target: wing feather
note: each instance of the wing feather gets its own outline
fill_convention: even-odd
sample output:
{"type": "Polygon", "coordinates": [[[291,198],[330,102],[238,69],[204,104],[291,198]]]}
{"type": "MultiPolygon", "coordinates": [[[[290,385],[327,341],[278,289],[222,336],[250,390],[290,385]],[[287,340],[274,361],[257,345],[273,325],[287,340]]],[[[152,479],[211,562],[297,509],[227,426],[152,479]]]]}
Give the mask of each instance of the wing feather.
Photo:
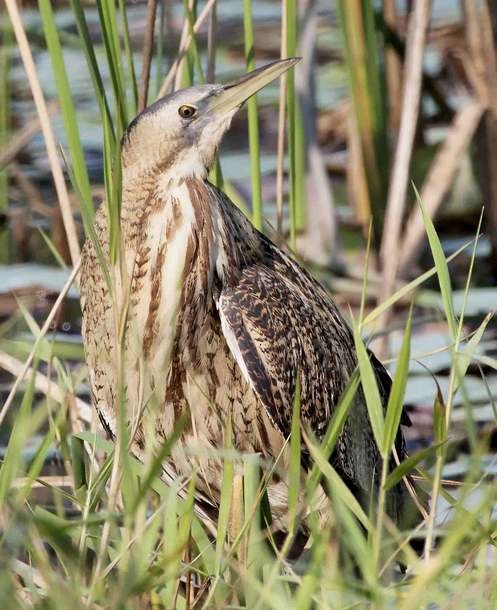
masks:
{"type": "MultiPolygon", "coordinates": [[[[349,329],[320,286],[313,281],[303,285],[302,278],[293,273],[292,267],[282,262],[269,266],[259,262],[246,268],[236,284],[222,289],[218,302],[223,333],[230,349],[241,370],[259,398],[269,417],[286,438],[290,432],[296,377],[300,374],[301,386],[301,407],[302,419],[319,438],[323,436],[335,407],[348,379],[356,366],[349,329]]],[[[366,411],[358,405],[352,409],[352,419],[347,426],[348,436],[358,429],[357,440],[345,438],[337,452],[337,464],[353,479],[356,472],[351,444],[362,445],[358,458],[367,457],[363,448],[371,442],[364,430],[370,425],[366,411]]]]}
{"type": "MultiPolygon", "coordinates": [[[[318,438],[324,435],[335,407],[348,380],[356,367],[356,359],[350,329],[322,287],[291,260],[283,256],[254,263],[246,267],[236,281],[222,289],[217,302],[224,336],[232,354],[246,379],[252,387],[272,422],[286,438],[290,434],[292,411],[297,373],[301,381],[301,412],[304,423],[310,427],[318,438]]],[[[369,491],[380,467],[380,455],[376,447],[362,393],[359,391],[331,460],[342,474],[365,492],[369,491]]],[[[372,359],[385,405],[391,383],[390,376],[373,354],[372,359]]],[[[399,431],[398,448],[403,455],[403,436],[399,431]]]]}

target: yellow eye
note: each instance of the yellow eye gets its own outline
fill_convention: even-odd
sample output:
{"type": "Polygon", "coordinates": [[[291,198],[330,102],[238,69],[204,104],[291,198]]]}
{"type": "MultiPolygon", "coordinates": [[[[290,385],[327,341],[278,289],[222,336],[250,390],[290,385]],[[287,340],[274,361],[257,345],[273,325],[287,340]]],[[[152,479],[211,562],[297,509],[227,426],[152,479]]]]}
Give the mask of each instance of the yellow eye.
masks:
{"type": "Polygon", "coordinates": [[[186,119],[190,118],[194,116],[196,112],[196,108],[192,106],[188,105],[181,105],[178,110],[179,114],[181,117],[186,119]]]}

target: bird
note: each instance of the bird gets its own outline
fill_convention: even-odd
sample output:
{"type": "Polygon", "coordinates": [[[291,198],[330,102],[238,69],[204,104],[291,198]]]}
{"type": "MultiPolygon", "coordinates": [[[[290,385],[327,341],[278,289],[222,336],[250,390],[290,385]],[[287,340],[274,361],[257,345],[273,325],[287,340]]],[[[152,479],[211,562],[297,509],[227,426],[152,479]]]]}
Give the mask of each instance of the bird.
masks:
{"type": "MultiPolygon", "coordinates": [[[[242,454],[258,454],[268,474],[267,493],[275,531],[287,530],[289,442],[296,389],[298,384],[301,425],[319,441],[324,438],[340,397],[358,366],[352,331],[326,289],[288,252],[257,230],[224,192],[211,183],[208,176],[233,117],[249,97],[293,67],[299,58],[288,58],[267,64],[227,84],[202,84],[170,93],[149,106],[128,125],[121,142],[120,262],[111,257],[108,207],[102,204],[96,214],[94,235],[83,246],[80,283],[83,337],[93,404],[110,437],[118,437],[120,407],[131,430],[131,452],[143,461],[152,442],[156,450],[174,434],[179,421],[183,424],[162,467],[162,479],[178,488],[195,476],[196,507],[211,519],[219,510],[223,462],[218,452],[229,445],[242,454]]],[[[362,391],[359,387],[329,462],[364,507],[368,508],[378,488],[382,463],[362,391]]],[[[388,492],[388,511],[398,523],[406,502],[407,490],[400,483],[388,492]]],[[[382,363],[369,353],[384,406],[387,401],[392,381],[382,363]]],[[[406,456],[403,433],[399,426],[395,444],[400,461],[406,456]]],[[[312,459],[302,443],[301,472],[311,469],[312,459]]],[[[406,412],[401,424],[410,424],[406,412]]]]}

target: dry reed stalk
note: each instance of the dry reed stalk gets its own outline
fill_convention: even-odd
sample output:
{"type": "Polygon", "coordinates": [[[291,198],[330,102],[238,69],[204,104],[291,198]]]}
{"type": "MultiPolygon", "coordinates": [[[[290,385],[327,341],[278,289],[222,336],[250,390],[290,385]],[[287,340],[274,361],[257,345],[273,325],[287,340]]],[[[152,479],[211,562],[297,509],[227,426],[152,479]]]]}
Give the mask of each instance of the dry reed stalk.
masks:
{"type": "Polygon", "coordinates": [[[363,235],[367,236],[371,216],[370,211],[370,202],[369,193],[359,131],[358,128],[356,115],[350,104],[347,114],[347,139],[348,161],[346,168],[346,175],[347,197],[352,204],[355,214],[355,219],[361,227],[363,235]]]}
{"type": "MultiPolygon", "coordinates": [[[[484,108],[480,101],[472,101],[458,112],[446,137],[437,152],[433,160],[420,192],[420,196],[431,219],[435,216],[444,198],[451,186],[464,154],[468,147],[478,127],[484,108]]],[[[425,234],[425,229],[421,213],[417,206],[412,211],[405,228],[404,235],[400,252],[400,258],[397,253],[399,275],[405,275],[418,253],[425,234]]]]}
{"type": "Polygon", "coordinates": [[[217,4],[214,4],[211,11],[208,29],[207,54],[207,68],[206,83],[214,83],[215,79],[216,41],[217,43],[217,4]]]}
{"type": "MultiPolygon", "coordinates": [[[[409,178],[410,165],[419,111],[423,70],[423,60],[426,37],[431,11],[431,0],[419,0],[415,4],[409,21],[404,72],[409,77],[404,79],[400,129],[394,157],[391,181],[389,186],[382,242],[380,254],[384,280],[381,301],[386,300],[392,293],[397,272],[398,258],[397,252],[404,212],[409,178]]],[[[382,329],[386,326],[390,315],[386,311],[379,322],[382,329]]]]}
{"type": "Polygon", "coordinates": [[[42,92],[30,47],[17,5],[15,0],[5,0],[6,5],[17,42],[19,51],[24,65],[32,93],[44,138],[52,174],[58,199],[62,214],[73,266],[77,265],[80,254],[80,248],[75,224],[70,204],[69,196],[64,177],[58,158],[56,142],[50,122],[47,106],[42,92]]]}
{"type": "MultiPolygon", "coordinates": [[[[470,81],[473,88],[481,100],[486,100],[488,96],[486,80],[486,64],[484,56],[484,51],[482,47],[482,39],[480,31],[480,18],[474,0],[462,0],[462,4],[464,20],[464,27],[466,44],[469,56],[471,73],[466,75],[470,81]],[[474,75],[473,79],[470,75],[474,75]]],[[[464,65],[467,74],[469,69],[464,65]]]]}
{"type": "Polygon", "coordinates": [[[143,57],[141,77],[138,104],[138,112],[143,111],[147,104],[149,86],[151,62],[153,49],[154,35],[157,7],[157,0],[148,0],[148,6],[146,26],[143,49],[143,57]]]}
{"type": "MultiPolygon", "coordinates": [[[[185,19],[184,23],[177,56],[164,80],[157,97],[162,97],[168,93],[170,88],[177,76],[181,62],[188,49],[191,39],[191,35],[189,31],[188,20],[185,19]]],[[[196,34],[200,28],[205,19],[209,14],[217,0],[208,0],[197,18],[193,27],[193,33],[196,34]]]]}
{"type": "Polygon", "coordinates": [[[73,483],[72,478],[66,475],[52,475],[50,476],[40,476],[34,481],[28,477],[19,477],[14,480],[12,486],[15,488],[22,488],[29,484],[30,489],[52,487],[57,487],[61,488],[63,487],[72,489],[73,483]]]}
{"type": "MultiPolygon", "coordinates": [[[[287,86],[287,77],[286,73],[281,76],[280,81],[278,120],[277,151],[276,184],[276,242],[279,243],[283,240],[283,209],[284,191],[283,187],[284,169],[285,145],[285,128],[286,108],[287,86]]],[[[281,36],[280,57],[284,59],[287,45],[286,41],[287,23],[287,9],[286,2],[282,2],[281,27],[281,36]]]]}
{"type": "MultiPolygon", "coordinates": [[[[400,124],[401,109],[402,89],[402,65],[399,56],[393,48],[390,46],[385,49],[386,75],[388,93],[389,115],[389,128],[396,134],[400,124]]],[[[383,9],[385,22],[392,32],[397,32],[397,10],[395,0],[384,0],[383,9]]]]}

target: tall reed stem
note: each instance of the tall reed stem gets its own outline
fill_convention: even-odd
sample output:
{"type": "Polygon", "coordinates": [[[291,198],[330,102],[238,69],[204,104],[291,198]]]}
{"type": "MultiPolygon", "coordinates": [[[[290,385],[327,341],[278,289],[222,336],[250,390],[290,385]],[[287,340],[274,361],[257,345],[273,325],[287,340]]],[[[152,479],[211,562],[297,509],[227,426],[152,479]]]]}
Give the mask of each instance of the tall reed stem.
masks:
{"type": "MultiPolygon", "coordinates": [[[[252,189],[252,220],[255,226],[261,231],[263,227],[263,211],[261,181],[260,156],[260,146],[258,114],[256,96],[252,96],[247,102],[250,157],[250,162],[252,189]]],[[[255,62],[254,39],[252,17],[252,4],[251,0],[244,0],[243,5],[245,52],[247,71],[255,70],[255,62]]]]}

